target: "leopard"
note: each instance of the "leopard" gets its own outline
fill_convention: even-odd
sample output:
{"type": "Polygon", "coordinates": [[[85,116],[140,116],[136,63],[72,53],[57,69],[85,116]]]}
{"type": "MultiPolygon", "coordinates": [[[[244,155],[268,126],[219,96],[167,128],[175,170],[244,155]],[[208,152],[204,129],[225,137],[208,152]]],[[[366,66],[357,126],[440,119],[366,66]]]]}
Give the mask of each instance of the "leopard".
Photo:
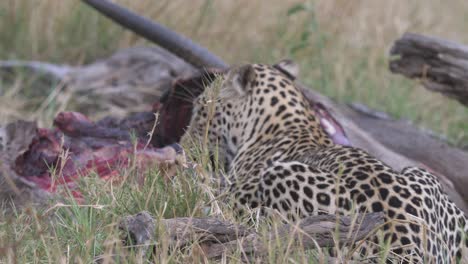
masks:
{"type": "Polygon", "coordinates": [[[394,258],[388,257],[385,263],[468,263],[467,254],[468,246],[466,216],[448,197],[434,174],[422,168],[410,167],[397,171],[360,148],[336,144],[321,125],[318,115],[297,84],[296,80],[299,70],[297,64],[290,60],[284,60],[274,64],[247,64],[231,67],[206,86],[204,91],[194,100],[190,122],[181,142],[203,142],[212,153],[217,152],[217,161],[225,168],[227,176],[229,201],[237,211],[242,212],[247,209],[268,208],[292,220],[314,215],[329,214],[350,216],[360,213],[383,212],[385,224],[379,229],[379,233],[371,236],[362,244],[358,251],[360,256],[377,256],[382,249],[382,244],[387,245],[394,258]]]}

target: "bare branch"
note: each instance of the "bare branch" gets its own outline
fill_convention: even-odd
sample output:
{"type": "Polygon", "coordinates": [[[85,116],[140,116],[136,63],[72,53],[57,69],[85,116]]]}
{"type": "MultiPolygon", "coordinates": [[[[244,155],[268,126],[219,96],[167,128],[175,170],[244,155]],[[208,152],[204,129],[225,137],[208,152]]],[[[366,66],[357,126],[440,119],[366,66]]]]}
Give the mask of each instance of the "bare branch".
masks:
{"type": "Polygon", "coordinates": [[[468,47],[442,39],[409,33],[405,33],[399,40],[395,41],[391,49],[390,54],[397,57],[390,62],[390,70],[394,73],[398,73],[410,78],[418,78],[427,89],[444,94],[444,95],[457,100],[468,107],[468,47]]]}
{"type": "MultiPolygon", "coordinates": [[[[182,218],[164,219],[160,221],[170,239],[170,243],[173,247],[182,248],[196,241],[201,247],[205,256],[209,258],[218,258],[229,252],[240,251],[249,256],[260,256],[268,254],[268,246],[265,241],[293,241],[293,247],[307,249],[319,247],[332,247],[336,245],[351,245],[365,238],[379,226],[384,223],[384,213],[369,213],[352,217],[346,216],[324,215],[307,217],[294,224],[285,224],[277,229],[269,231],[265,237],[249,228],[213,218],[182,218]]],[[[147,212],[142,212],[133,216],[126,216],[119,225],[121,229],[126,231],[123,241],[127,241],[133,237],[134,246],[148,242],[148,232],[155,223],[147,212]],[[134,239],[143,237],[145,239],[134,239]]]]}
{"type": "Polygon", "coordinates": [[[21,68],[25,68],[33,71],[37,73],[46,74],[59,81],[61,81],[71,72],[76,68],[66,65],[58,65],[50,63],[37,61],[32,61],[10,60],[0,61],[0,68],[6,69],[21,68]]]}
{"type": "Polygon", "coordinates": [[[119,24],[154,43],[159,45],[193,65],[201,68],[208,67],[226,68],[227,64],[222,60],[204,48],[195,43],[191,40],[173,31],[158,23],[152,21],[118,5],[105,0],[82,0],[86,3],[94,8],[98,11],[119,24]]]}

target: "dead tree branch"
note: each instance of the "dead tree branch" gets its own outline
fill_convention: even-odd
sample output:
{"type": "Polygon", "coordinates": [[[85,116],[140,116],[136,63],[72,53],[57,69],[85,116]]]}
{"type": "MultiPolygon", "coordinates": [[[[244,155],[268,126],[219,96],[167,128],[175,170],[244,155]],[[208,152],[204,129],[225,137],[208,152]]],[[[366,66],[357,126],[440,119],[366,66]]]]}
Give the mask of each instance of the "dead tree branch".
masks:
{"type": "MultiPolygon", "coordinates": [[[[424,144],[426,137],[421,137],[421,143],[414,144],[415,140],[420,139],[417,133],[412,133],[418,129],[408,123],[408,127],[412,132],[408,134],[402,131],[399,137],[392,137],[387,135],[388,126],[392,127],[393,131],[398,131],[399,127],[392,122],[386,127],[381,126],[381,122],[375,122],[365,118],[366,114],[360,113],[345,105],[337,103],[305,86],[298,83],[311,102],[323,104],[344,129],[352,145],[363,149],[385,162],[397,170],[407,166],[427,166],[438,175],[442,182],[448,195],[464,212],[468,214],[468,192],[457,192],[454,186],[466,186],[459,183],[467,181],[468,164],[462,155],[456,153],[467,153],[457,149],[455,153],[443,142],[439,140],[436,144],[424,144]],[[433,162],[438,157],[446,155],[455,159],[443,159],[443,162],[433,162]],[[407,149],[402,146],[410,147],[409,154],[407,149]]],[[[466,85],[468,78],[468,48],[449,42],[420,36],[412,34],[406,34],[401,40],[397,41],[398,47],[407,47],[407,49],[393,48],[391,54],[395,55],[400,54],[401,59],[392,62],[391,69],[396,72],[400,67],[402,72],[407,72],[411,78],[423,78],[423,83],[432,83],[432,87],[445,87],[446,93],[456,97],[460,101],[465,102],[467,91],[466,85]],[[429,69],[423,71],[421,58],[430,57],[429,69]],[[420,43],[413,40],[423,38],[422,50],[414,43],[420,43]],[[418,50],[428,51],[422,53],[418,50]],[[431,62],[436,62],[433,66],[431,62]],[[406,62],[409,66],[405,67],[406,62]]],[[[150,24],[141,24],[149,20],[141,21],[139,26],[124,21],[128,19],[134,19],[135,13],[127,17],[122,7],[114,8],[106,1],[101,1],[102,6],[106,9],[106,15],[113,15],[116,22],[144,37],[153,41],[164,48],[173,52],[178,56],[197,66],[208,66],[217,65],[225,70],[226,66],[224,62],[220,63],[217,57],[211,57],[194,49],[189,57],[185,57],[184,53],[177,53],[175,47],[167,46],[166,42],[150,37],[158,27],[151,28],[150,24]]],[[[85,2],[94,6],[97,1],[83,0],[85,2]]],[[[183,43],[172,43],[176,45],[186,45],[183,43]]],[[[161,37],[164,32],[158,33],[161,37]]]]}
{"type": "MultiPolygon", "coordinates": [[[[183,218],[163,219],[159,221],[170,240],[171,247],[183,248],[195,242],[201,246],[204,256],[208,258],[219,258],[226,253],[240,251],[246,256],[262,256],[268,254],[268,246],[265,241],[294,241],[293,246],[308,249],[319,247],[329,247],[353,244],[365,238],[378,227],[384,223],[384,213],[371,213],[352,217],[348,216],[324,215],[307,217],[294,224],[285,224],[277,229],[270,231],[264,236],[251,229],[214,218],[183,218]]],[[[150,230],[154,230],[155,222],[148,212],[142,212],[135,215],[124,217],[119,226],[124,232],[123,240],[134,245],[145,245],[151,240],[156,240],[154,233],[149,235],[150,230]]]]}
{"type": "Polygon", "coordinates": [[[155,43],[160,45],[169,51],[182,57],[189,63],[200,68],[209,67],[218,67],[222,68],[227,67],[226,63],[215,55],[186,37],[176,33],[162,25],[134,13],[127,9],[106,0],[82,0],[112,20],[126,28],[130,28],[136,33],[155,43]]]}
{"type": "Polygon", "coordinates": [[[37,73],[42,74],[49,75],[53,80],[58,81],[62,81],[69,73],[76,68],[68,65],[58,65],[50,63],[37,61],[32,61],[10,60],[5,61],[0,61],[0,68],[4,70],[20,69],[21,68],[27,69],[37,73]]]}
{"type": "Polygon", "coordinates": [[[410,78],[418,78],[427,89],[440,93],[457,100],[468,107],[468,46],[462,45],[442,39],[415,34],[410,33],[406,33],[394,43],[391,49],[390,54],[397,57],[390,62],[390,70],[394,73],[398,73],[410,78]]]}

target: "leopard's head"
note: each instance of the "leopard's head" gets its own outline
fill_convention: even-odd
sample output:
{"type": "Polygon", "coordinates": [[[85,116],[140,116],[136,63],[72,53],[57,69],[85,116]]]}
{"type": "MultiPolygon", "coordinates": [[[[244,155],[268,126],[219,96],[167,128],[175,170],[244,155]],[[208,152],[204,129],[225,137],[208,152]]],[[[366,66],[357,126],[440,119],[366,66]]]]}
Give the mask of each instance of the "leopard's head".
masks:
{"type": "Polygon", "coordinates": [[[298,66],[291,61],[285,60],[274,65],[250,64],[232,68],[217,78],[207,86],[202,94],[195,100],[190,125],[182,141],[189,139],[209,146],[210,151],[217,150],[221,159],[225,162],[230,163],[241,148],[260,141],[281,137],[289,133],[307,133],[311,127],[320,127],[300,89],[293,84],[298,72],[298,66]]]}

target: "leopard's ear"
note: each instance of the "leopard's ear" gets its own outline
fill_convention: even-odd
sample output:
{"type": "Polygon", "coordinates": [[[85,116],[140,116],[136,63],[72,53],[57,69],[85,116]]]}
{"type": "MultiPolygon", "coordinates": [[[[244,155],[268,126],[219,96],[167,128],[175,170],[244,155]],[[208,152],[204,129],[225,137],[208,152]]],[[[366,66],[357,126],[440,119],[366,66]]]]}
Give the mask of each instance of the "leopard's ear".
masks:
{"type": "Polygon", "coordinates": [[[238,68],[231,70],[231,71],[228,78],[231,82],[230,83],[239,96],[243,96],[247,94],[248,94],[251,89],[252,84],[255,78],[255,71],[252,65],[245,65],[238,68]]]}
{"type": "Polygon", "coordinates": [[[298,77],[299,71],[299,66],[292,60],[288,59],[284,59],[282,60],[272,66],[281,72],[287,77],[292,80],[294,80],[298,77]]]}

